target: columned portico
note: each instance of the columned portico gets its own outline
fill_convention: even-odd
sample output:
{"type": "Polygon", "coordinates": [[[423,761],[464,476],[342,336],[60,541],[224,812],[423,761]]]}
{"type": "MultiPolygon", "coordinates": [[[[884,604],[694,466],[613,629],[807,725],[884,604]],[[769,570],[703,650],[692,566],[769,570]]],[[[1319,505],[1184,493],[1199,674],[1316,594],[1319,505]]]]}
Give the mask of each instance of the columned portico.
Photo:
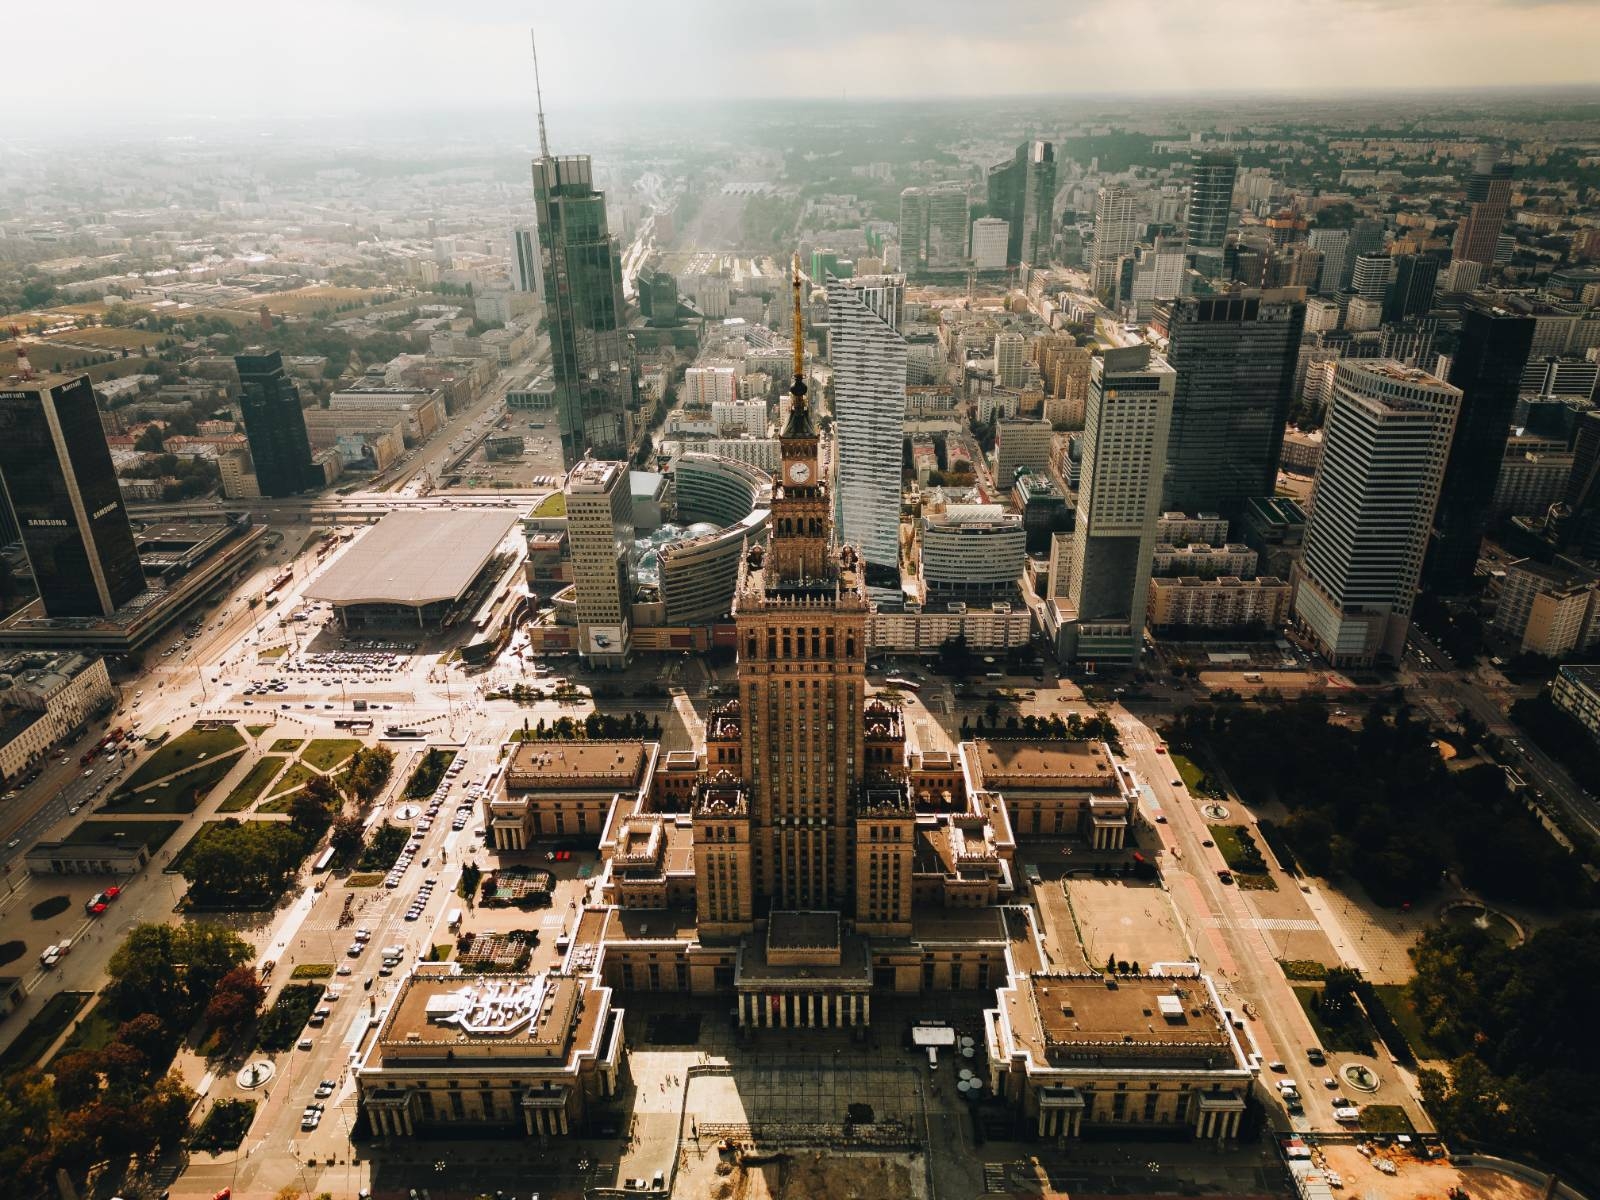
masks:
{"type": "Polygon", "coordinates": [[[1038,1093],[1037,1133],[1039,1137],[1056,1139],[1077,1138],[1081,1136],[1082,1117],[1087,1107],[1086,1100],[1076,1088],[1050,1086],[1041,1088],[1038,1093]]]}
{"type": "Polygon", "coordinates": [[[1241,1096],[1224,1092],[1206,1092],[1199,1094],[1195,1125],[1196,1138],[1207,1140],[1232,1140],[1237,1138],[1245,1104],[1241,1096]]]}
{"type": "Polygon", "coordinates": [[[870,1024],[871,1014],[870,995],[866,993],[849,993],[770,991],[738,992],[736,999],[737,1020],[740,1028],[808,1028],[863,1027],[870,1024]]]}

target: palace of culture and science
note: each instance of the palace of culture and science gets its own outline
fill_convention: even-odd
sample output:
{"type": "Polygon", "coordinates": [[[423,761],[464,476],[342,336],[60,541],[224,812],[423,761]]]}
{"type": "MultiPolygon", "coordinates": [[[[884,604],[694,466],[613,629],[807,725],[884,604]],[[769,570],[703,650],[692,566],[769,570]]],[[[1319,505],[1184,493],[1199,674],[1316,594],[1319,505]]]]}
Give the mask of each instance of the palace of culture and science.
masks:
{"type": "Polygon", "coordinates": [[[1118,849],[1137,813],[1134,778],[1104,742],[1001,738],[964,742],[954,751],[911,747],[898,706],[867,695],[867,592],[858,550],[834,540],[827,448],[811,412],[802,356],[797,269],[795,368],[766,545],[747,547],[734,598],[738,694],[711,709],[702,750],[663,751],[655,742],[516,742],[490,796],[489,843],[512,856],[549,837],[598,838],[602,866],[570,925],[560,970],[497,982],[487,998],[445,964],[416,966],[359,1072],[364,1102],[379,1132],[402,1136],[449,1121],[495,1123],[511,1110],[529,1135],[559,1135],[584,1126],[592,1105],[617,1094],[624,1068],[622,1006],[631,994],[676,993],[711,1017],[725,1013],[750,1037],[778,1028],[860,1029],[874,1021],[874,1000],[948,991],[984,994],[989,1082],[1042,1137],[1070,1138],[1089,1125],[1130,1119],[1112,1094],[1137,1076],[1143,1119],[1187,1136],[1226,1138],[1236,1134],[1249,1070],[1212,984],[1186,963],[1174,975],[1127,977],[1112,989],[1087,965],[1050,963],[1015,856],[1019,840],[1067,837],[1098,850],[1118,849]],[[442,1063],[481,1078],[483,1097],[449,1116],[431,1075],[442,1063]],[[437,1014],[483,1009],[509,1022],[527,1008],[528,1024],[476,1033],[437,1014]]]}

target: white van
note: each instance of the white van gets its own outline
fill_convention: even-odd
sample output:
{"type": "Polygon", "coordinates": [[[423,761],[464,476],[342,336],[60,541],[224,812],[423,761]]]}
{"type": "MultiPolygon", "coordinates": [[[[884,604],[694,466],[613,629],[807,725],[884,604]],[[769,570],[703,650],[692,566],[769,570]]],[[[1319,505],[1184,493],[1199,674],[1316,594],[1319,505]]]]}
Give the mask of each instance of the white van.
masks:
{"type": "Polygon", "coordinates": [[[458,931],[464,916],[461,908],[454,908],[449,911],[447,923],[447,928],[452,931],[458,931]]]}

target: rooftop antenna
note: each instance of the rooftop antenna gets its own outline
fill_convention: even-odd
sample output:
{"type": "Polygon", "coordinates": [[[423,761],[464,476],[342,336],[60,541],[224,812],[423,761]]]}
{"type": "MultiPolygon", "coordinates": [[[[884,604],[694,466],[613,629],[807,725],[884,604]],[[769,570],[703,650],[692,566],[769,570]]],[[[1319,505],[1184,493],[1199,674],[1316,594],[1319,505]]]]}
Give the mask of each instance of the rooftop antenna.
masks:
{"type": "Polygon", "coordinates": [[[540,82],[535,31],[530,27],[530,40],[532,47],[532,51],[535,80],[539,138],[541,157],[548,158],[549,154],[545,120],[542,104],[542,93],[540,82]]]}
{"type": "Polygon", "coordinates": [[[792,257],[793,333],[793,370],[794,380],[790,390],[797,404],[803,408],[807,389],[804,376],[804,324],[802,308],[802,282],[800,257],[796,249],[792,257]]]}

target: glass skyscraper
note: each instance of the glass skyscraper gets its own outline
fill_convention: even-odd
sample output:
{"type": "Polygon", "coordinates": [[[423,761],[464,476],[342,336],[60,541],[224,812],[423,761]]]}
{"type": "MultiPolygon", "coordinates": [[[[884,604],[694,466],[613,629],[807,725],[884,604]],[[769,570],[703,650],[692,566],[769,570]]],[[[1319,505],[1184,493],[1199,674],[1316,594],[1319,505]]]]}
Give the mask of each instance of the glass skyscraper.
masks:
{"type": "Polygon", "coordinates": [[[637,401],[632,345],[624,327],[626,313],[619,248],[609,233],[604,194],[594,189],[590,157],[541,155],[532,166],[542,280],[544,284],[563,463],[569,468],[590,453],[596,458],[629,459],[637,401]]]}
{"type": "Polygon", "coordinates": [[[1162,504],[1163,511],[1218,512],[1236,521],[1250,498],[1273,495],[1306,311],[1303,288],[1287,288],[1179,298],[1157,305],[1155,325],[1168,336],[1167,360],[1177,375],[1162,504]]]}
{"type": "Polygon", "coordinates": [[[1468,591],[1474,575],[1481,540],[1487,528],[1489,510],[1536,325],[1534,318],[1475,301],[1466,306],[1456,352],[1451,360],[1447,381],[1461,392],[1460,413],[1455,426],[1423,578],[1429,590],[1449,595],[1468,591]]]}
{"type": "Polygon", "coordinates": [[[1185,251],[1196,257],[1196,268],[1213,276],[1221,271],[1237,169],[1237,160],[1229,154],[1207,153],[1196,157],[1191,167],[1185,230],[1185,251]]]}
{"type": "Polygon", "coordinates": [[[1006,220],[1009,224],[1007,265],[1014,266],[1024,262],[1040,266],[1048,262],[1054,234],[1053,215],[1056,174],[1053,145],[1045,141],[1025,141],[1018,146],[1012,158],[989,168],[987,179],[987,197],[988,215],[1006,220]]]}
{"type": "Polygon", "coordinates": [[[92,386],[87,376],[49,375],[7,384],[0,392],[0,477],[20,529],[21,538],[47,617],[107,617],[145,590],[144,577],[100,419],[92,386]]]}
{"type": "Polygon", "coordinates": [[[898,578],[900,487],[906,396],[906,342],[898,330],[904,295],[903,275],[826,279],[829,321],[829,360],[833,370],[833,405],[836,422],[838,520],[841,540],[858,546],[874,578],[898,578]]]}
{"type": "Polygon", "coordinates": [[[280,351],[254,352],[234,357],[241,384],[241,410],[261,496],[284,497],[298,493],[320,482],[312,470],[311,450],[298,390],[283,368],[280,351]]]}

